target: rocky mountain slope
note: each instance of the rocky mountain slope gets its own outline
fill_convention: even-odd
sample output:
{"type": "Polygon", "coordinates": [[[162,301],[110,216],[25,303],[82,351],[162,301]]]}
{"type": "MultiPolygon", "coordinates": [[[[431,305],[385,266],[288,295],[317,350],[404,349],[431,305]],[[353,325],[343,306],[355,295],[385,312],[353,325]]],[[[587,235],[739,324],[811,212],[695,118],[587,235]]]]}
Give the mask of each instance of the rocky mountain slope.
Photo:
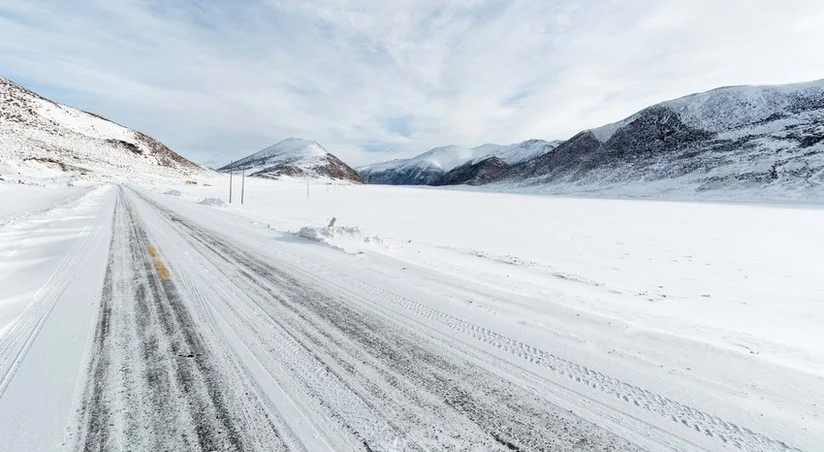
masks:
{"type": "Polygon", "coordinates": [[[778,86],[747,86],[722,88],[654,105],[616,123],[579,133],[549,153],[514,166],[499,178],[500,182],[554,186],[558,191],[646,184],[653,184],[666,189],[715,190],[719,189],[802,190],[821,188],[824,184],[824,80],[808,83],[778,86]]]}
{"type": "Polygon", "coordinates": [[[48,100],[0,76],[0,177],[7,180],[44,179],[73,181],[77,179],[129,181],[161,179],[175,181],[193,180],[212,177],[214,173],[180,156],[155,139],[107,120],[99,116],[48,100]]]}
{"type": "Polygon", "coordinates": [[[473,148],[454,146],[438,147],[412,158],[395,160],[359,168],[359,172],[367,182],[381,184],[416,185],[441,185],[469,182],[460,178],[460,172],[452,174],[448,179],[444,179],[445,175],[454,169],[466,165],[471,165],[494,157],[508,165],[517,164],[548,152],[560,143],[540,140],[529,140],[517,144],[507,145],[487,144],[473,148]]]}
{"type": "Polygon", "coordinates": [[[289,138],[253,154],[224,166],[218,170],[222,172],[239,171],[246,171],[249,176],[276,179],[283,176],[298,177],[319,177],[360,183],[364,182],[359,174],[316,142],[295,138],[289,138]]]}
{"type": "Polygon", "coordinates": [[[638,193],[671,192],[704,192],[717,190],[758,192],[769,195],[785,193],[816,193],[824,188],[824,80],[813,82],[778,86],[748,86],[726,87],[657,104],[615,123],[582,132],[550,149],[519,161],[490,158],[472,159],[441,172],[422,164],[413,165],[408,161],[389,162],[364,168],[364,175],[370,182],[398,184],[425,183],[435,185],[468,184],[494,184],[552,192],[634,191],[638,193]],[[404,170],[415,167],[419,174],[404,170]],[[418,177],[425,172],[426,178],[418,177]]]}

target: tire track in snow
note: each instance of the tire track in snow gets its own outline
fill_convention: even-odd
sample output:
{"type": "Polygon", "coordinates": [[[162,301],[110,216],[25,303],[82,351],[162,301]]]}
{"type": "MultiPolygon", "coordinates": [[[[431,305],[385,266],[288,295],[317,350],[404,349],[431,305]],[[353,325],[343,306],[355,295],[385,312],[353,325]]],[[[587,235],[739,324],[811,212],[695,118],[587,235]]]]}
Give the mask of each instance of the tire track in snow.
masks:
{"type": "MultiPolygon", "coordinates": [[[[293,256],[301,261],[302,269],[296,269],[307,279],[316,278],[319,287],[330,280],[354,293],[369,293],[372,299],[387,301],[427,322],[436,322],[464,336],[492,347],[526,362],[545,368],[579,385],[585,385],[610,397],[644,410],[670,422],[676,423],[707,437],[722,447],[732,447],[743,450],[774,451],[801,451],[792,446],[695,408],[554,355],[544,350],[455,317],[344,274],[329,269],[317,263],[293,256]],[[322,279],[311,274],[322,274],[322,279]],[[309,267],[315,272],[307,272],[309,267]]],[[[152,201],[146,200],[187,229],[194,237],[209,245],[215,253],[237,259],[239,264],[255,270],[250,273],[283,280],[281,286],[293,287],[304,296],[323,297],[304,287],[306,282],[298,282],[285,272],[255,258],[253,254],[236,249],[222,238],[178,218],[172,213],[152,201]]],[[[272,293],[273,298],[278,298],[277,293],[272,293]]]]}
{"type": "Polygon", "coordinates": [[[320,273],[325,273],[329,279],[350,287],[353,292],[371,293],[374,297],[388,301],[429,321],[435,321],[457,332],[533,364],[546,368],[577,383],[585,385],[625,402],[687,427],[729,446],[748,451],[801,451],[787,444],[684,404],[554,355],[541,349],[455,317],[344,274],[335,272],[316,263],[307,262],[307,266],[313,267],[320,273]]]}
{"type": "Polygon", "coordinates": [[[552,404],[519,386],[468,361],[442,344],[408,330],[355,304],[307,286],[290,275],[266,263],[250,251],[240,250],[217,236],[184,221],[172,213],[155,205],[186,238],[223,273],[224,279],[237,284],[238,291],[253,298],[257,310],[238,307],[238,299],[226,306],[225,317],[238,318],[239,329],[247,330],[247,343],[259,351],[258,359],[269,363],[275,374],[280,363],[310,397],[320,401],[321,408],[330,411],[362,439],[366,450],[452,449],[517,450],[636,450],[634,446],[552,404]],[[282,335],[292,338],[283,342],[282,335]]]}
{"type": "Polygon", "coordinates": [[[0,216],[0,228],[5,227],[24,222],[32,218],[46,214],[77,204],[78,200],[85,197],[95,189],[89,188],[80,193],[69,195],[59,199],[54,200],[50,203],[34,207],[24,211],[3,216],[0,216]]]}
{"type": "Polygon", "coordinates": [[[231,372],[232,363],[219,359],[214,347],[204,336],[178,293],[173,280],[162,277],[148,248],[150,244],[145,232],[132,215],[132,209],[120,192],[117,200],[110,256],[92,348],[87,383],[77,415],[77,425],[73,441],[75,450],[94,451],[115,450],[282,450],[286,448],[268,414],[246,383],[231,372]]]}
{"type": "MultiPolygon", "coordinates": [[[[92,250],[92,245],[101,231],[96,221],[94,226],[86,226],[77,233],[78,237],[58,267],[41,289],[35,294],[31,303],[3,336],[0,342],[0,397],[2,395],[38,334],[61,295],[87,261],[92,250]]],[[[74,215],[94,215],[86,210],[96,208],[102,197],[106,195],[107,188],[101,188],[63,201],[49,208],[36,210],[26,216],[26,222],[51,220],[58,223],[74,215]]],[[[21,222],[7,225],[11,228],[21,226],[21,222]]],[[[10,233],[5,229],[3,233],[10,233]]]]}
{"type": "Polygon", "coordinates": [[[428,321],[435,321],[457,332],[533,364],[549,369],[559,375],[597,390],[703,434],[726,445],[747,451],[802,451],[795,447],[689,406],[557,356],[536,347],[463,320],[344,274],[334,271],[314,262],[304,261],[306,265],[327,276],[327,280],[336,281],[341,285],[349,287],[353,292],[370,293],[376,298],[388,301],[428,321]]]}

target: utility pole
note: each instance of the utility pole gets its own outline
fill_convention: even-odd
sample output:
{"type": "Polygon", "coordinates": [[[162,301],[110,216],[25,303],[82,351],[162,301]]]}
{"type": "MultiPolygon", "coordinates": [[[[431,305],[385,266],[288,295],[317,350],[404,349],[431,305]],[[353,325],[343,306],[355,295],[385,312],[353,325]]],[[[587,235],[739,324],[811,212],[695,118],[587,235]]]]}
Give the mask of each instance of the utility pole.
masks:
{"type": "Polygon", "coordinates": [[[245,204],[244,203],[245,189],[245,170],[242,170],[242,177],[241,196],[241,205],[245,204]]]}
{"type": "Polygon", "coordinates": [[[231,204],[232,200],[232,179],[233,171],[230,170],[229,189],[229,204],[231,204]]]}
{"type": "Polygon", "coordinates": [[[306,190],[307,198],[309,198],[309,178],[307,175],[306,180],[306,190]]]}

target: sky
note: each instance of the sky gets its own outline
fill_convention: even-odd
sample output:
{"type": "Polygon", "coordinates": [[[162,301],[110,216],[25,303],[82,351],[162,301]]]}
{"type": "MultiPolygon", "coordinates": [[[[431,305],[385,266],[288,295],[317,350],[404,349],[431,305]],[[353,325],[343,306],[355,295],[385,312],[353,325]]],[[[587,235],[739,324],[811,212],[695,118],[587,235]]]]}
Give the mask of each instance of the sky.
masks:
{"type": "Polygon", "coordinates": [[[580,131],[616,121],[654,103],[721,86],[745,84],[778,84],[824,79],[824,3],[820,0],[456,0],[29,0],[0,0],[0,74],[50,99],[90,111],[153,136],[186,157],[210,165],[224,164],[291,136],[315,140],[353,166],[416,155],[436,146],[518,142],[527,139],[566,139],[580,131]]]}

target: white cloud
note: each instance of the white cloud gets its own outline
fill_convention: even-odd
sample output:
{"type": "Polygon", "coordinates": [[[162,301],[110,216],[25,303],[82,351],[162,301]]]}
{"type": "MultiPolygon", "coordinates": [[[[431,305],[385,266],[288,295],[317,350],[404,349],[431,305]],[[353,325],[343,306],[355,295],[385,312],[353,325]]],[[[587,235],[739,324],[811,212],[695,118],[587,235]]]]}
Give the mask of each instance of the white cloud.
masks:
{"type": "Polygon", "coordinates": [[[733,0],[721,2],[707,0],[515,1],[491,0],[400,0],[393,2],[358,0],[207,2],[168,2],[160,0],[65,2],[58,0],[27,2],[0,0],[0,66],[8,77],[38,89],[42,93],[152,134],[192,159],[225,162],[292,135],[316,140],[354,164],[416,154],[436,145],[518,141],[529,138],[563,139],[582,129],[614,121],[655,102],[722,85],[791,82],[824,78],[824,3],[817,0],[733,0]]]}

